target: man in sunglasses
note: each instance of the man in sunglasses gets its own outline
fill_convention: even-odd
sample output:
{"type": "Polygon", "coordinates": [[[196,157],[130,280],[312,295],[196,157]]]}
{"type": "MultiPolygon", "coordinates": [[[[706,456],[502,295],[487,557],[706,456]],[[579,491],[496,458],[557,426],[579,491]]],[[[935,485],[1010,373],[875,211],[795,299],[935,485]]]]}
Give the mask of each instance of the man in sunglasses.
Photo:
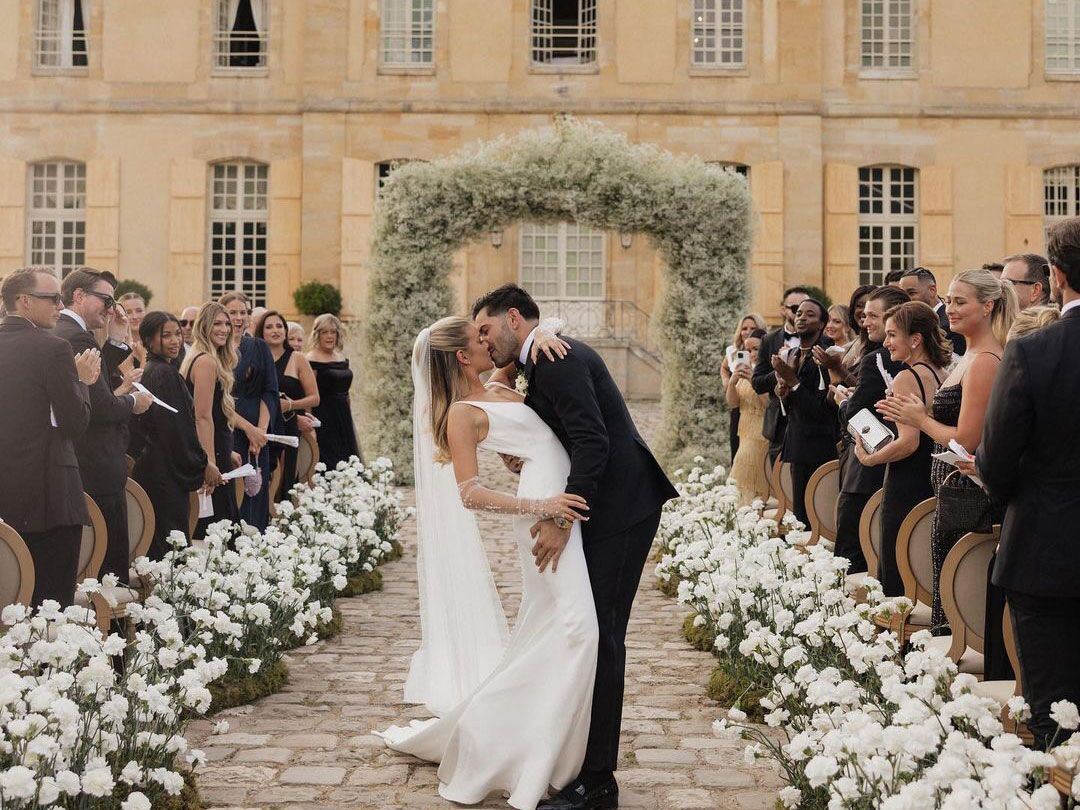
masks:
{"type": "MultiPolygon", "coordinates": [[[[123,585],[128,582],[129,556],[127,514],[125,489],[128,473],[125,452],[128,446],[131,415],[144,413],[152,403],[151,395],[134,390],[130,379],[114,392],[109,384],[112,368],[103,368],[100,377],[90,388],[91,415],[87,430],[74,441],[84,492],[91,496],[101,511],[106,523],[108,544],[100,575],[115,574],[123,585]]],[[[117,279],[110,273],[82,267],[69,272],[62,282],[61,291],[65,308],[61,311],[54,333],[68,341],[76,352],[99,347],[91,330],[104,328],[115,305],[113,295],[117,279]]]]}
{"type": "Polygon", "coordinates": [[[193,343],[193,327],[199,311],[198,307],[193,306],[189,306],[184,308],[180,316],[179,321],[183,341],[185,349],[189,349],[193,343]]]}
{"type": "Polygon", "coordinates": [[[49,267],[26,267],[5,275],[0,290],[7,314],[0,326],[0,378],[4,384],[0,407],[0,517],[20,534],[29,548],[34,565],[34,591],[31,601],[34,606],[49,598],[64,607],[73,604],[83,526],[90,523],[73,442],[88,426],[91,406],[88,387],[98,380],[101,355],[94,349],[74,355],[70,344],[52,333],[61,309],[60,283],[49,267]]]}
{"type": "Polygon", "coordinates": [[[1021,310],[1031,307],[1050,303],[1050,271],[1047,259],[1037,254],[1017,254],[1005,259],[1000,279],[1009,281],[1013,284],[1021,310]]]}
{"type": "Polygon", "coordinates": [[[911,300],[924,302],[933,309],[938,318],[939,324],[947,339],[951,342],[955,355],[959,356],[964,354],[966,350],[966,341],[962,336],[951,331],[944,303],[939,297],[935,276],[929,269],[922,267],[917,267],[904,273],[901,278],[899,285],[909,296],[911,300]]]}
{"type": "Polygon", "coordinates": [[[758,361],[754,369],[751,382],[753,389],[759,394],[769,394],[769,400],[763,420],[762,434],[770,443],[769,456],[770,462],[774,462],[783,445],[786,425],[786,418],[781,409],[779,400],[775,394],[776,374],[772,366],[772,359],[785,345],[800,342],[795,327],[795,318],[801,303],[811,297],[805,287],[797,286],[785,290],[781,305],[782,326],[773,330],[765,337],[759,350],[758,361]]]}

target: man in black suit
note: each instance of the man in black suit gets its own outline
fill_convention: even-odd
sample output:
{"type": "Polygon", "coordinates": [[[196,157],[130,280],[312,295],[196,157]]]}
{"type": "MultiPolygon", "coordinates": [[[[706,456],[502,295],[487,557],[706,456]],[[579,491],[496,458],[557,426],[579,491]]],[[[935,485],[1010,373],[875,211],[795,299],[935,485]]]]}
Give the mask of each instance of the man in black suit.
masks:
{"type": "MultiPolygon", "coordinates": [[[[94,500],[101,511],[107,527],[108,545],[100,576],[115,573],[121,584],[127,584],[129,571],[129,545],[125,486],[128,474],[125,452],[128,446],[128,423],[132,415],[144,413],[153,401],[150,395],[133,390],[130,385],[114,394],[110,384],[111,369],[105,367],[90,389],[91,414],[89,426],[74,443],[84,489],[94,500]]],[[[112,274],[87,268],[76,268],[65,277],[60,290],[66,308],[62,311],[53,332],[68,341],[75,352],[99,348],[94,336],[89,330],[104,328],[115,303],[113,297],[116,281],[112,274]]]]}
{"type": "MultiPolygon", "coordinates": [[[[516,361],[528,385],[526,402],[549,425],[569,454],[572,463],[565,491],[583,497],[589,505],[589,521],[582,526],[583,545],[596,607],[599,633],[598,657],[589,738],[580,776],[538,807],[553,810],[617,807],[618,789],[614,776],[618,758],[625,674],[625,636],[632,604],[658,525],[664,502],[678,495],[637,430],[622,397],[600,356],[583,342],[565,338],[571,349],[565,358],[550,362],[542,355],[534,365],[529,356],[539,318],[539,309],[526,291],[513,285],[505,285],[480,298],[473,307],[474,321],[498,368],[516,361]]],[[[533,551],[540,569],[559,557],[569,538],[571,523],[559,520],[539,522],[533,529],[537,544],[533,551]]]]}
{"type": "Polygon", "coordinates": [[[809,525],[805,501],[805,492],[810,478],[819,466],[837,457],[837,422],[835,410],[829,400],[823,372],[812,357],[813,346],[829,347],[832,342],[822,334],[829,316],[826,307],[816,299],[807,299],[799,305],[795,321],[795,331],[800,343],[785,353],[774,355],[771,362],[777,379],[777,394],[787,410],[787,423],[782,450],[783,460],[791,464],[793,502],[792,513],[803,525],[809,525]]]}
{"type": "Polygon", "coordinates": [[[5,276],[0,291],[7,314],[0,326],[0,380],[4,380],[5,392],[0,401],[0,517],[20,533],[30,549],[35,569],[34,606],[49,598],[64,607],[73,604],[82,529],[89,521],[73,440],[85,430],[90,418],[89,386],[98,379],[101,358],[95,349],[73,355],[71,345],[51,333],[60,312],[60,282],[48,268],[22,268],[5,276]]]}
{"type": "Polygon", "coordinates": [[[770,462],[774,462],[783,444],[786,423],[786,419],[775,392],[776,386],[776,376],[772,366],[772,357],[787,345],[798,341],[794,324],[796,314],[801,303],[809,298],[809,293],[804,287],[792,287],[785,291],[781,306],[782,326],[770,332],[763,341],[759,350],[758,361],[753,371],[751,385],[757,394],[768,394],[769,399],[763,419],[762,435],[770,442],[769,456],[770,462]]]}
{"type": "Polygon", "coordinates": [[[1056,223],[1048,233],[1048,252],[1054,298],[1063,306],[1060,320],[1036,332],[1009,341],[990,396],[976,466],[991,495],[1007,503],[992,581],[1005,590],[1012,617],[1020,662],[1024,695],[1033,712],[1029,725],[1038,745],[1045,747],[1056,731],[1056,724],[1049,716],[1052,702],[1066,700],[1080,705],[1080,435],[1077,405],[1080,401],[1080,217],[1056,223]]]}
{"type": "Polygon", "coordinates": [[[841,490],[837,505],[837,534],[834,552],[850,560],[850,573],[867,571],[867,562],[863,554],[859,540],[859,525],[862,512],[871,496],[884,485],[885,465],[868,467],[861,464],[853,452],[853,442],[847,431],[847,420],[865,408],[876,415],[874,405],[886,396],[886,384],[879,368],[879,359],[887,374],[894,376],[903,368],[903,364],[892,360],[889,353],[882,345],[885,338],[885,313],[893,307],[908,302],[908,296],[903,290],[893,287],[880,287],[869,296],[865,305],[863,325],[867,332],[869,343],[858,369],[858,383],[846,399],[840,397],[838,402],[841,434],[844,449],[841,455],[841,490]]]}
{"type": "Polygon", "coordinates": [[[964,354],[966,350],[966,342],[963,336],[951,331],[944,302],[939,298],[936,282],[936,278],[932,272],[926,268],[918,267],[904,273],[900,280],[900,288],[909,295],[910,300],[921,301],[931,307],[938,317],[939,324],[947,339],[953,347],[954,355],[959,356],[964,354]]]}
{"type": "Polygon", "coordinates": [[[1034,306],[1049,304],[1051,291],[1049,277],[1049,266],[1046,258],[1037,254],[1028,253],[1009,256],[1004,260],[1000,278],[1011,282],[1017,295],[1019,309],[1022,310],[1034,306]]]}

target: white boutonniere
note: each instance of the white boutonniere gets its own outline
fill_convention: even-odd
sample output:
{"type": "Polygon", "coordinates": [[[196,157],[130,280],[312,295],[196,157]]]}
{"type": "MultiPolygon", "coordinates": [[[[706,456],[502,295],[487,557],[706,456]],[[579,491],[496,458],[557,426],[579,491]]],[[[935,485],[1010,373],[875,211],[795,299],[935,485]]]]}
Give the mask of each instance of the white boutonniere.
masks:
{"type": "Polygon", "coordinates": [[[515,380],[515,390],[523,396],[527,396],[528,390],[528,382],[523,372],[519,371],[515,380]]]}

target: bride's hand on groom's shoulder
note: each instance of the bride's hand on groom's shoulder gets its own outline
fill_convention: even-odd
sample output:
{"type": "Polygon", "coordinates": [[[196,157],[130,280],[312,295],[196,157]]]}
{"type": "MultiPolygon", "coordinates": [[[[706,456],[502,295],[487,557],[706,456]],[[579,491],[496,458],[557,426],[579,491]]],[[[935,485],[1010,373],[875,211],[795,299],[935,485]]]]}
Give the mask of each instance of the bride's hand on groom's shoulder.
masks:
{"type": "Polygon", "coordinates": [[[564,358],[571,348],[569,344],[557,336],[543,331],[538,330],[530,350],[530,359],[535,365],[541,350],[550,361],[555,361],[556,356],[560,359],[564,358]]]}

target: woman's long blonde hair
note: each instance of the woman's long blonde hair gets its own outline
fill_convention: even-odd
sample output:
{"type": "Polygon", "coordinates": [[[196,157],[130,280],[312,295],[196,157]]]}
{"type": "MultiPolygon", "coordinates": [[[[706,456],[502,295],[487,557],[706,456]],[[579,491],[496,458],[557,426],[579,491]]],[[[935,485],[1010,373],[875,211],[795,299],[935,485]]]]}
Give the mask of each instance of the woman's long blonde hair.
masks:
{"type": "Polygon", "coordinates": [[[232,392],[234,381],[233,371],[238,362],[238,358],[232,344],[230,321],[230,336],[221,348],[215,347],[210,336],[214,320],[220,315],[224,315],[228,320],[228,314],[224,306],[216,302],[208,302],[199,309],[192,330],[193,346],[186,354],[180,373],[187,378],[194,359],[203,354],[209,355],[215,362],[217,379],[223,388],[222,409],[231,428],[234,424],[236,415],[234,398],[232,392]]]}
{"type": "Polygon", "coordinates": [[[1003,347],[1006,342],[1012,323],[1019,311],[1018,299],[1011,283],[1007,281],[1003,282],[995,275],[989,271],[980,269],[961,272],[951,280],[955,282],[965,283],[974,290],[976,300],[980,303],[993,302],[993,307],[990,314],[991,326],[994,336],[1003,347]]]}
{"type": "Polygon", "coordinates": [[[743,323],[748,319],[752,320],[755,326],[753,331],[759,329],[768,331],[766,320],[760,315],[756,313],[746,313],[737,320],[732,339],[732,343],[738,351],[744,348],[741,332],[743,323]]]}
{"type": "MultiPolygon", "coordinates": [[[[456,352],[468,349],[470,321],[458,316],[449,316],[436,322],[429,327],[428,354],[431,407],[431,428],[436,451],[436,461],[444,463],[450,461],[450,455],[447,434],[448,416],[451,405],[465,397],[468,391],[468,381],[457,360],[456,352]]],[[[414,363],[423,362],[423,358],[416,356],[422,344],[418,341],[414,350],[414,363]]]]}

